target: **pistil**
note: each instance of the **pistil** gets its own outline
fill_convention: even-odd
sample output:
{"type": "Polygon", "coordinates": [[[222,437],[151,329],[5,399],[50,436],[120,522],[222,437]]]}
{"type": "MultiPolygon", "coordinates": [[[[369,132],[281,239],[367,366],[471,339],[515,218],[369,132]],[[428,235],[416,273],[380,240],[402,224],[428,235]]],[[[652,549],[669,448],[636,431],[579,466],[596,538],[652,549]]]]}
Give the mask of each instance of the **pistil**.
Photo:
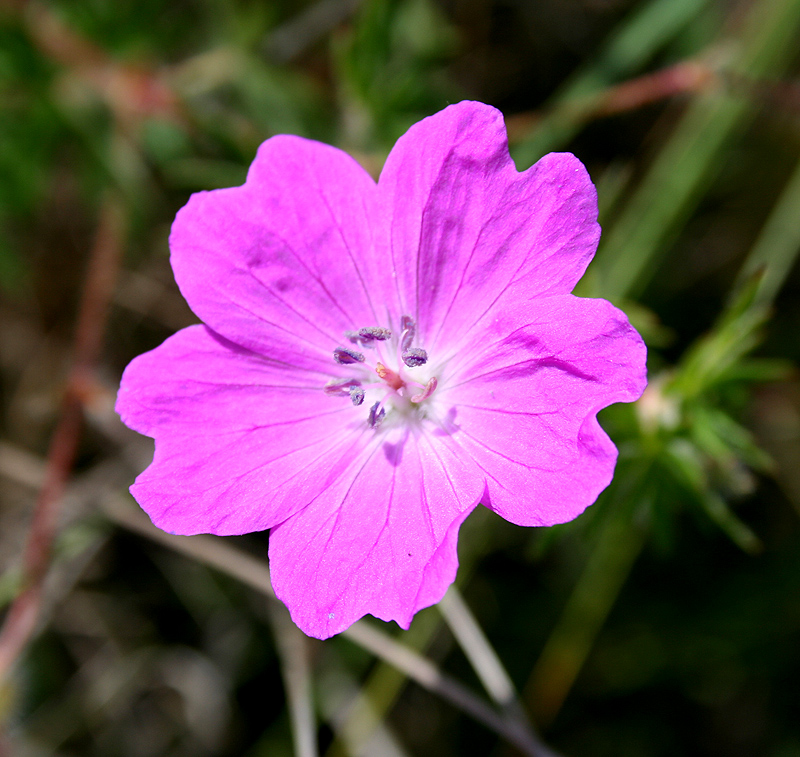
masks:
{"type": "Polygon", "coordinates": [[[405,383],[398,373],[388,368],[383,363],[378,362],[375,369],[379,377],[390,387],[394,390],[398,391],[405,386],[405,383]]]}

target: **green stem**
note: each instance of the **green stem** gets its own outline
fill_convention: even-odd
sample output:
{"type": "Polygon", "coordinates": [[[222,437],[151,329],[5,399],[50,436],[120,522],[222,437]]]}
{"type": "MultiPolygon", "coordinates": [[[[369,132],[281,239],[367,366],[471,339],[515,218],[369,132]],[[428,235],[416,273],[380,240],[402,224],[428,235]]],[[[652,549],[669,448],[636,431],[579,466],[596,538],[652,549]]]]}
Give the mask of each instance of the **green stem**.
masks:
{"type": "MultiPolygon", "coordinates": [[[[721,167],[725,149],[753,118],[755,110],[747,99],[722,92],[710,92],[697,98],[690,106],[617,222],[605,236],[598,259],[599,287],[602,296],[617,300],[638,295],[656,272],[659,255],[677,232],[681,224],[692,212],[721,167]]],[[[728,70],[737,75],[756,79],[781,70],[795,57],[797,36],[800,31],[800,4],[795,0],[764,0],[753,4],[736,44],[740,54],[728,70]]]]}
{"type": "Polygon", "coordinates": [[[551,633],[525,689],[524,696],[537,723],[544,726],[552,722],[558,713],[586,660],[644,545],[644,534],[629,523],[614,519],[607,524],[557,624],[551,633]]]}
{"type": "Polygon", "coordinates": [[[800,172],[800,161],[794,171],[773,209],[741,270],[735,291],[740,291],[749,279],[760,270],[764,270],[756,295],[756,301],[762,304],[768,304],[773,301],[791,270],[800,252],[800,172]]]}

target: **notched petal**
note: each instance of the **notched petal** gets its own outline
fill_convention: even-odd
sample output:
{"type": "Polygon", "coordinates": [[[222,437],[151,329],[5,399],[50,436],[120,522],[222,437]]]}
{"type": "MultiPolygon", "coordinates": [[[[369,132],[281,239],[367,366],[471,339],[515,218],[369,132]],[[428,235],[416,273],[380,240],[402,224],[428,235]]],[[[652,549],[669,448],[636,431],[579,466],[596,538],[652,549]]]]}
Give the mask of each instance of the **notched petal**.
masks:
{"type": "Polygon", "coordinates": [[[458,528],[480,499],[483,489],[482,477],[472,463],[455,454],[448,441],[421,439],[408,435],[377,442],[354,461],[348,476],[324,492],[310,507],[271,530],[269,556],[275,593],[288,607],[296,624],[308,635],[323,639],[340,632],[367,613],[407,628],[417,610],[438,602],[454,579],[458,563],[456,547],[458,528]]]}

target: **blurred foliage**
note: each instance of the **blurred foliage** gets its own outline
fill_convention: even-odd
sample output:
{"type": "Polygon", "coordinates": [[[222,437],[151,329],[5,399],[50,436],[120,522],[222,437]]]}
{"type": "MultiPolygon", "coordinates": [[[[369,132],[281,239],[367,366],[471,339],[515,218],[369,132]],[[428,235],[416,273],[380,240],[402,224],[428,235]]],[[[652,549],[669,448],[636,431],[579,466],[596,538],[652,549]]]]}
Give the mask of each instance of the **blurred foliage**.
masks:
{"type": "MultiPolygon", "coordinates": [[[[130,220],[127,256],[110,314],[107,343],[76,471],[78,482],[109,460],[142,468],[134,439],[117,425],[109,408],[121,370],[130,359],[194,320],[171,279],[165,242],[170,222],[191,192],[241,183],[259,143],[275,133],[294,133],[340,145],[376,176],[394,140],[413,122],[462,97],[491,102],[507,115],[513,157],[523,169],[549,150],[574,150],[598,184],[604,238],[578,294],[610,297],[627,311],[649,345],[650,386],[639,403],[608,408],[600,418],[621,451],[615,480],[576,522],[549,529],[518,529],[479,509],[461,529],[459,584],[550,743],[575,757],[689,755],[800,756],[800,592],[800,424],[798,254],[800,243],[799,0],[548,0],[520,4],[491,0],[176,0],[15,0],[0,8],[0,478],[0,602],[6,606],[19,588],[19,554],[37,479],[8,450],[44,457],[54,424],[92,230],[106,192],[120,194],[130,220]]],[[[24,659],[12,689],[0,691],[0,714],[18,755],[291,755],[290,721],[266,601],[227,576],[110,525],[102,517],[73,517],[60,537],[45,627],[24,659]]],[[[311,644],[322,752],[330,754],[511,754],[491,733],[344,639],[311,644]]],[[[419,614],[401,640],[478,689],[479,682],[433,607],[419,614]]],[[[235,540],[250,553],[266,556],[266,534],[235,540]]]]}

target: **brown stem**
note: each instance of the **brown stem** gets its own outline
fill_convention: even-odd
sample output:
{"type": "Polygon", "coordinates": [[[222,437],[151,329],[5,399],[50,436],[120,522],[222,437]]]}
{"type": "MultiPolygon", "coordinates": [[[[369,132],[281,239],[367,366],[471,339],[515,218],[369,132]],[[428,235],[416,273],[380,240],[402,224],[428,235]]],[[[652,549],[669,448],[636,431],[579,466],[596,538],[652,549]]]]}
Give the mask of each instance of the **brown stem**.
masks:
{"type": "Polygon", "coordinates": [[[589,117],[600,118],[637,109],[646,105],[684,93],[701,91],[718,80],[716,73],[708,66],[696,61],[686,61],[634,79],[620,84],[607,90],[593,102],[593,106],[589,108],[589,117]]]}
{"type": "Polygon", "coordinates": [[[630,111],[680,94],[701,91],[721,80],[718,74],[709,66],[700,61],[692,60],[678,63],[655,72],[640,76],[590,95],[566,102],[549,111],[537,111],[522,113],[509,117],[506,122],[510,143],[522,142],[544,118],[553,116],[577,123],[582,123],[630,111]]]}
{"type": "Polygon", "coordinates": [[[35,505],[27,543],[23,556],[21,590],[11,605],[0,632],[0,683],[4,680],[36,628],[43,585],[49,564],[58,520],[58,506],[76,456],[82,423],[82,406],[92,393],[94,365],[101,347],[107,308],[110,301],[121,256],[124,225],[122,209],[117,201],[109,198],[104,201],[92,250],[78,318],[74,347],[74,363],[69,375],[58,421],[50,444],[44,482],[35,505]]]}

